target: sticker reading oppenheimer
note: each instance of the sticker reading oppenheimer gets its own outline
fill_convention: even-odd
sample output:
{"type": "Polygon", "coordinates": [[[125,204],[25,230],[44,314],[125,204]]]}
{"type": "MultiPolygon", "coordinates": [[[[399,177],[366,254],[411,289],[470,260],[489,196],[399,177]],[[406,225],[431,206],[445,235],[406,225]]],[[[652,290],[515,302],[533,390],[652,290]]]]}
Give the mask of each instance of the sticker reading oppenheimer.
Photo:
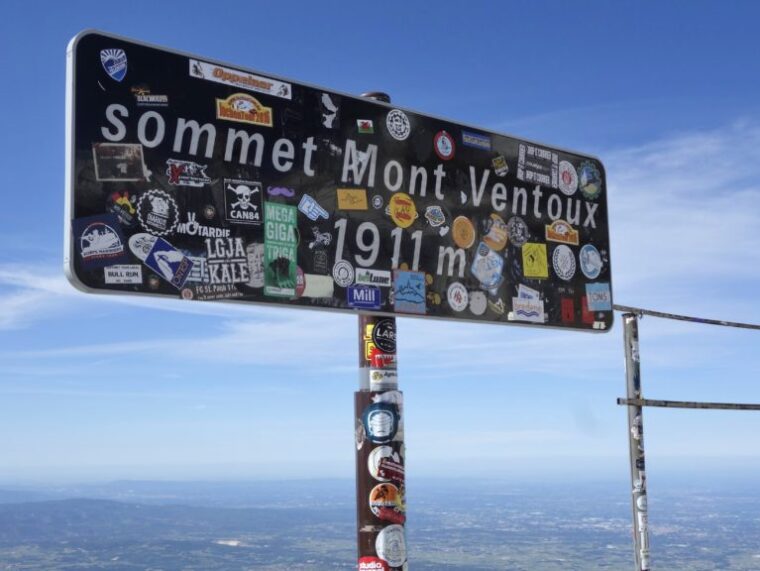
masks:
{"type": "Polygon", "coordinates": [[[85,32],[72,39],[67,52],[67,222],[65,234],[65,267],[71,283],[88,292],[180,296],[181,292],[149,263],[129,251],[111,267],[91,263],[82,253],[81,221],[112,212],[111,196],[127,193],[149,216],[120,217],[116,222],[126,241],[137,235],[159,235],[183,258],[194,261],[193,285],[211,285],[206,239],[200,232],[187,232],[185,223],[158,228],[151,220],[197,220],[207,235],[228,236],[240,251],[248,251],[246,279],[233,280],[211,298],[231,301],[392,316],[396,315],[608,332],[613,321],[607,190],[603,164],[594,157],[488,131],[379,102],[99,32],[85,32]],[[349,289],[370,286],[379,288],[379,306],[350,307],[349,289]],[[203,175],[192,184],[176,185],[190,178],[177,171],[188,165],[203,165],[203,175]],[[335,266],[352,269],[350,283],[334,281],[335,266]],[[144,92],[161,94],[161,106],[145,106],[144,92]],[[126,267],[142,267],[127,279],[114,279],[126,267]],[[388,276],[374,284],[356,283],[367,276],[388,276]],[[528,301],[518,293],[525,287],[537,293],[528,301]],[[453,286],[461,303],[446,301],[453,286]],[[440,152],[441,132],[446,138],[445,154],[440,152]],[[560,228],[566,234],[547,233],[546,228],[560,228]]]}

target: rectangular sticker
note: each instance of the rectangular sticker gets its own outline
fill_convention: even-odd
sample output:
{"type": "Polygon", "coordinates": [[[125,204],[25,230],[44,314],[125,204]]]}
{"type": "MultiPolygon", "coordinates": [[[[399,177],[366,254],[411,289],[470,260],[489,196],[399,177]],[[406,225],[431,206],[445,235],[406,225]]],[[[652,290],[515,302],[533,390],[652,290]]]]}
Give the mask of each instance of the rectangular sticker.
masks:
{"type": "Polygon", "coordinates": [[[129,285],[142,284],[143,280],[142,275],[142,266],[129,264],[115,265],[104,267],[104,279],[106,284],[119,285],[129,285]]]}
{"type": "Polygon", "coordinates": [[[141,144],[101,143],[96,143],[92,145],[95,174],[97,182],[136,182],[148,179],[148,172],[144,162],[143,149],[141,144]]]}
{"type": "Polygon", "coordinates": [[[194,59],[189,59],[189,74],[193,77],[240,88],[255,92],[274,96],[289,100],[292,96],[291,84],[257,75],[194,59]]]}
{"type": "Polygon", "coordinates": [[[519,146],[517,176],[518,179],[526,182],[550,187],[554,189],[558,189],[559,167],[559,158],[557,152],[534,145],[521,143],[519,146]]]}
{"type": "Polygon", "coordinates": [[[264,256],[265,278],[264,294],[269,296],[282,297],[296,297],[298,231],[297,233],[297,207],[271,202],[265,202],[265,247],[264,256]]]}
{"type": "Polygon", "coordinates": [[[337,197],[338,209],[345,210],[367,210],[368,208],[367,194],[365,189],[359,189],[337,188],[337,197]]]}

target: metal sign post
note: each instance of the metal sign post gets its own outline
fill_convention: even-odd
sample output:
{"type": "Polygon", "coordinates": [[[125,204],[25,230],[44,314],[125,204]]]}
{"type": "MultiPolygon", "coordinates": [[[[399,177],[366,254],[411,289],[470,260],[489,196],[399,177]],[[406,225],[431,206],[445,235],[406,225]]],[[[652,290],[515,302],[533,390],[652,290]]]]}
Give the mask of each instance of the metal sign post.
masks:
{"type": "MultiPolygon", "coordinates": [[[[641,406],[629,404],[628,409],[628,422],[631,476],[632,486],[633,522],[636,571],[650,571],[649,554],[648,512],[643,423],[643,410],[641,406]]],[[[641,399],[641,387],[638,324],[637,315],[630,313],[623,314],[627,395],[627,399],[641,399]]]]}

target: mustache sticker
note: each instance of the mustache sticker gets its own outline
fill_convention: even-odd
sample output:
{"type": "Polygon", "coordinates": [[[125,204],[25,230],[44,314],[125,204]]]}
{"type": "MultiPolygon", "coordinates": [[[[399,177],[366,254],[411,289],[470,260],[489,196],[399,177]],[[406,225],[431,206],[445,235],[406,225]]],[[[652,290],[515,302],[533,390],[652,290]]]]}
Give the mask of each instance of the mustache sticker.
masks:
{"type": "Polygon", "coordinates": [[[274,187],[270,186],[266,189],[269,196],[279,196],[292,197],[296,194],[294,190],[286,187],[274,187]]]}

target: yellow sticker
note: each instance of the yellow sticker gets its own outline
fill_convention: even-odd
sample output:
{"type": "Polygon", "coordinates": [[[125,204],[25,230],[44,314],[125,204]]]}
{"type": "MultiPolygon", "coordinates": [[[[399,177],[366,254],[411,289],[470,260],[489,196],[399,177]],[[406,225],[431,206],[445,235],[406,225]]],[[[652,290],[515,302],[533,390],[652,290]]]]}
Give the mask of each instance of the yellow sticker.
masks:
{"type": "Polygon", "coordinates": [[[406,193],[399,192],[392,196],[389,203],[389,212],[392,219],[397,226],[402,228],[406,228],[412,225],[412,224],[418,216],[415,204],[412,198],[406,193]]]}
{"type": "Polygon", "coordinates": [[[237,93],[231,95],[225,99],[216,99],[217,117],[219,119],[269,127],[273,127],[272,112],[272,108],[264,106],[254,97],[250,95],[241,93],[237,93]]]}
{"type": "Polygon", "coordinates": [[[368,208],[367,194],[365,189],[337,188],[337,195],[338,209],[343,210],[367,210],[368,208]]]}
{"type": "Polygon", "coordinates": [[[566,221],[560,219],[553,221],[550,225],[546,225],[545,237],[547,241],[551,241],[574,245],[579,245],[579,232],[575,229],[566,221]]]}
{"type": "Polygon", "coordinates": [[[522,246],[523,268],[523,273],[525,277],[540,278],[548,278],[547,254],[546,245],[539,243],[527,243],[522,246]]]}

